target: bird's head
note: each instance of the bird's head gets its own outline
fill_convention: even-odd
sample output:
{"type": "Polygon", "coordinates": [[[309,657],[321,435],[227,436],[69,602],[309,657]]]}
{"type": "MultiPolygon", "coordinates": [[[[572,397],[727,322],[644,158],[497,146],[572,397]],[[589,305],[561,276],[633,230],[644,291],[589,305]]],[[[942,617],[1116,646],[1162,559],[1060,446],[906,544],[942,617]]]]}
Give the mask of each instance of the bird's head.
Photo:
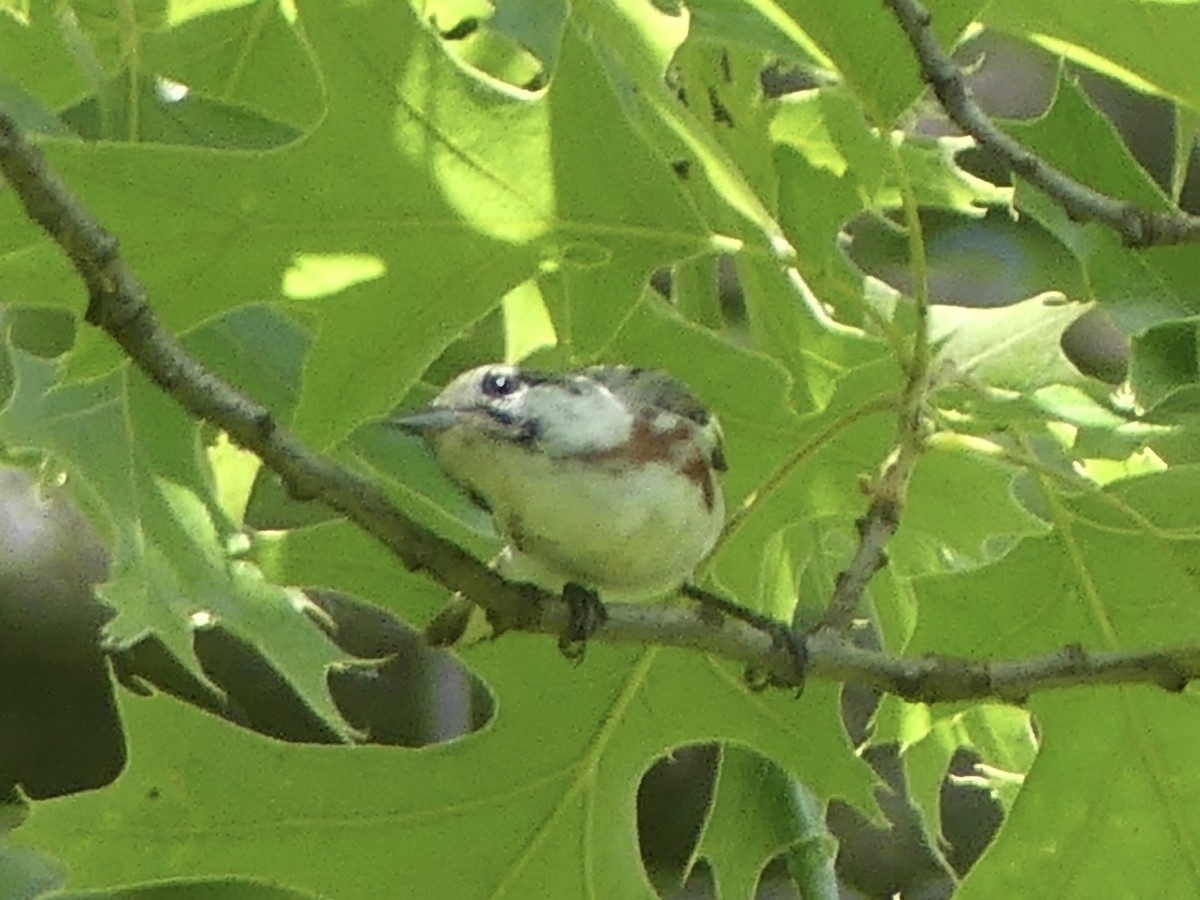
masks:
{"type": "Polygon", "coordinates": [[[680,383],[661,372],[620,366],[594,367],[577,372],[552,375],[496,363],[471,369],[453,379],[427,409],[392,420],[391,425],[428,437],[436,448],[447,439],[512,445],[556,457],[609,456],[631,441],[655,439],[662,444],[672,432],[680,439],[701,439],[705,457],[719,457],[719,432],[712,417],[680,383]]]}

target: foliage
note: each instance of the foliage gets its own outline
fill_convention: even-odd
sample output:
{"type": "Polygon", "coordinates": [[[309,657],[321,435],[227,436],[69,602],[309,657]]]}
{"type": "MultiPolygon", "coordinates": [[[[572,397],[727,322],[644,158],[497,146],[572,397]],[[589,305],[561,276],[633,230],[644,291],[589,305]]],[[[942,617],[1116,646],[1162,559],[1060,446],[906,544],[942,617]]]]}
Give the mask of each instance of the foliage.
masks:
{"type": "MultiPolygon", "coordinates": [[[[863,271],[838,236],[850,222],[874,223],[906,237],[913,295],[924,299],[929,272],[920,212],[961,219],[1012,212],[1058,260],[1012,293],[1004,310],[932,309],[928,447],[918,461],[886,572],[867,591],[883,645],[892,653],[1021,658],[1080,643],[1093,650],[1143,649],[1200,641],[1200,478],[1194,466],[1198,247],[1134,250],[1026,187],[995,185],[959,168],[966,141],[907,132],[923,82],[899,27],[881,2],[516,2],[302,2],[9,3],[0,17],[0,102],[33,130],[56,172],[115,235],[163,321],[203,363],[273,410],[308,443],[385,485],[397,506],[486,561],[499,546],[485,521],[445,483],[422,450],[377,421],[468,364],[502,355],[557,369],[610,359],[671,370],[721,415],[732,463],[725,489],[737,521],[703,575],[747,606],[788,618],[797,599],[819,611],[854,548],[863,487],[897,446],[896,413],[880,399],[899,395],[919,344],[913,299],[863,271]],[[1106,310],[1132,340],[1129,394],[1120,405],[1062,355],[1061,333],[1092,306],[1106,310]],[[809,89],[768,100],[758,82],[766,63],[803,72],[809,89]],[[717,295],[718,256],[731,258],[743,296],[735,305],[717,295]],[[665,267],[674,278],[669,300],[648,285],[665,267]]],[[[484,730],[429,748],[285,745],[166,698],[121,697],[131,763],[110,788],[37,804],[3,851],[11,861],[38,850],[61,861],[79,893],[191,878],[215,896],[654,896],[639,856],[634,803],[643,773],[678,747],[715,740],[734,748],[717,784],[710,829],[699,846],[725,896],[746,896],[769,858],[808,839],[788,779],[875,816],[875,775],[855,753],[841,719],[839,683],[814,679],[803,696],[751,693],[733,665],[678,649],[593,645],[573,669],[544,637],[512,634],[461,654],[498,703],[484,730]]],[[[0,441],[65,484],[110,548],[108,642],[121,648],[153,633],[200,679],[192,629],[216,621],[256,646],[326,723],[349,738],[324,676],[346,657],[308,618],[295,586],[327,588],[369,600],[419,628],[446,598],[344,522],[281,497],[254,460],[191,419],[125,361],[103,333],[80,324],[68,353],[41,351],[34,309],[82,315],[86,299],[56,246],[24,218],[10,192],[0,197],[0,292],[11,311],[0,441]]],[[[954,750],[969,746],[991,767],[1010,813],[998,839],[954,896],[1136,896],[1152,882],[1163,897],[1200,893],[1196,692],[1110,685],[1034,695],[1024,712],[992,704],[920,705],[885,699],[871,741],[899,741],[930,842],[940,835],[939,787],[954,750]]],[[[1200,15],[1195,3],[930,2],[936,34],[949,47],[972,22],[1042,45],[1166,99],[1190,135],[1200,82],[1185,65],[1200,15]]],[[[1009,131],[1045,158],[1097,188],[1155,209],[1171,205],[1083,91],[1066,75],[1047,114],[1009,131]]]]}

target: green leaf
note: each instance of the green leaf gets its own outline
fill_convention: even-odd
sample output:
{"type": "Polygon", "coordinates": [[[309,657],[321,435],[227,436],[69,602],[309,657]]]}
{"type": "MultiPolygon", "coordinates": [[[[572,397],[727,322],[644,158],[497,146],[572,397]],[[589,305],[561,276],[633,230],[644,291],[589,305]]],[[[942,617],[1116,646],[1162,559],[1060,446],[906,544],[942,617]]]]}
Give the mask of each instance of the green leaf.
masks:
{"type": "MultiPolygon", "coordinates": [[[[542,98],[522,95],[463,69],[447,56],[438,37],[403,6],[318,4],[302,7],[312,63],[320,69],[328,106],[303,140],[264,155],[149,146],[46,143],[53,166],[82,194],[92,212],[122,239],[127,260],[146,284],[160,319],[178,333],[239,306],[289,296],[287,273],[301,260],[335,259],[351,253],[370,259],[383,276],[302,300],[316,327],[294,426],[318,447],[337,441],[363,420],[381,415],[454,338],[493,308],[508,289],[532,275],[542,261],[581,273],[565,338],[586,355],[612,332],[654,267],[708,249],[710,236],[674,183],[665,161],[649,150],[621,111],[586,45],[571,31],[564,42],[553,88],[542,98]],[[603,147],[585,137],[593,128],[607,136],[603,147]]],[[[0,281],[15,286],[9,301],[45,304],[48,298],[80,311],[83,298],[70,272],[34,231],[7,207],[0,221],[0,245],[12,251],[0,268],[0,281]]],[[[118,357],[104,338],[84,331],[70,367],[76,377],[94,376],[115,366],[118,357]]],[[[253,9],[244,7],[219,14],[252,31],[253,9]]],[[[178,27],[199,30],[204,20],[194,19],[178,27]]]]}
{"type": "MultiPolygon", "coordinates": [[[[920,621],[907,653],[961,653],[980,660],[1057,653],[1067,644],[1089,650],[1131,650],[1193,642],[1200,633],[1200,590],[1194,574],[1200,570],[1200,533],[1195,514],[1200,497],[1200,469],[1179,466],[1171,471],[1119,482],[1100,492],[1054,503],[1056,529],[1045,537],[1028,539],[996,565],[967,574],[920,578],[914,583],[920,602],[920,621]]],[[[994,846],[963,883],[964,897],[997,896],[1032,877],[1056,896],[1137,895],[1131,874],[1148,854],[1157,860],[1158,883],[1170,892],[1187,895],[1197,883],[1185,849],[1200,839],[1192,811],[1200,798],[1200,779],[1186,763],[1200,723],[1188,694],[1169,694],[1156,687],[1131,686],[1039,693],[1029,702],[1041,736],[1041,750],[994,846]]]]}
{"type": "Polygon", "coordinates": [[[802,703],[787,695],[751,695],[737,673],[691,652],[590,647],[585,665],[574,670],[544,638],[515,635],[471,651],[468,658],[503,703],[489,728],[449,744],[422,749],[290,746],[243,731],[164,697],[121,700],[131,747],[131,764],[109,790],[40,803],[17,834],[21,843],[54,847],[70,869],[71,888],[101,888],[168,877],[247,877],[323,896],[394,897],[398,878],[413,895],[534,896],[545,885],[559,885],[572,896],[653,897],[637,854],[635,798],[641,776],[664,748],[702,741],[736,740],[777,761],[824,799],[837,794],[870,811],[872,776],[849,752],[838,721],[838,692],[832,684],[811,684],[802,703]]]}
{"type": "Polygon", "coordinates": [[[911,575],[953,569],[966,569],[993,562],[1010,549],[1019,538],[1045,532],[1045,525],[1017,501],[1012,484],[1019,470],[974,452],[967,442],[952,444],[942,444],[922,455],[909,488],[907,505],[888,551],[900,573],[911,575]]]}
{"type": "MultiPolygon", "coordinates": [[[[560,338],[575,359],[593,360],[623,322],[655,268],[713,250],[709,230],[682,191],[662,154],[648,144],[619,102],[621,88],[610,83],[604,46],[583,40],[573,28],[567,32],[550,96],[548,141],[554,154],[552,171],[558,228],[556,254],[569,312],[568,322],[554,322],[560,338]],[[602,143],[591,139],[597,129],[606,136],[602,143]]],[[[516,161],[517,169],[534,162],[516,161]]]]}
{"type": "Polygon", "coordinates": [[[738,259],[737,272],[744,295],[750,330],[760,350],[778,359],[787,369],[793,380],[791,399],[796,411],[807,412],[821,410],[830,402],[842,377],[850,370],[882,358],[885,346],[855,330],[837,326],[821,308],[818,300],[796,275],[758,257],[746,255],[738,259]]]}
{"type": "MultiPolygon", "coordinates": [[[[1194,245],[1138,250],[1123,246],[1119,236],[1101,225],[1073,223],[1062,209],[1039,192],[1018,181],[1017,206],[1057,237],[1075,257],[1080,268],[1078,282],[1124,332],[1131,335],[1152,324],[1198,311],[1193,285],[1199,251],[1194,245]]],[[[1133,157],[1110,122],[1094,106],[1074,81],[1062,78],[1053,104],[1044,116],[1031,123],[1006,123],[1005,128],[1017,139],[1048,162],[1091,187],[1152,210],[1170,210],[1170,201],[1133,157]]]]}
{"type": "Polygon", "coordinates": [[[770,130],[779,177],[779,217],[796,248],[798,269],[815,294],[838,308],[843,320],[857,325],[869,287],[846,253],[842,230],[863,212],[877,217],[902,206],[899,166],[922,208],[947,210],[972,217],[982,216],[990,207],[1011,207],[1012,191],[992,185],[960,169],[955,156],[970,145],[961,138],[931,139],[896,135],[870,127],[853,98],[845,89],[822,89],[785,96],[777,102],[770,130]]]}
{"type": "Polygon", "coordinates": [[[1008,122],[1005,126],[1014,136],[1049,162],[1100,191],[1154,209],[1164,210],[1170,208],[1169,199],[1145,169],[1140,166],[1111,121],[1102,114],[1075,79],[1063,76],[1059,80],[1055,97],[1046,114],[1031,122],[1008,122]]]}
{"type": "Polygon", "coordinates": [[[389,610],[414,627],[426,624],[447,602],[447,590],[430,580],[407,571],[377,542],[344,521],[334,521],[323,524],[281,532],[256,534],[250,555],[268,576],[279,583],[300,584],[334,589],[389,610]]]}
{"type": "Polygon", "coordinates": [[[1163,323],[1150,328],[1133,338],[1130,371],[1130,382],[1138,402],[1143,409],[1156,412],[1196,412],[1200,407],[1200,351],[1197,338],[1197,318],[1190,318],[1163,323]]]}
{"type": "MultiPolygon", "coordinates": [[[[852,93],[875,125],[886,129],[917,98],[923,87],[917,68],[894,15],[888,9],[867,0],[830,4],[814,0],[789,0],[780,4],[838,70],[852,93]]],[[[943,46],[951,45],[983,5],[973,0],[936,0],[929,4],[934,29],[943,46]]],[[[759,7],[770,10],[773,4],[764,4],[759,7]]]]}
{"type": "Polygon", "coordinates": [[[1158,2],[1154,0],[1095,0],[1085,5],[1068,0],[1014,0],[981,8],[980,19],[988,27],[1016,35],[1043,46],[1057,56],[1064,56],[1142,91],[1153,92],[1179,101],[1193,109],[1200,109],[1200,80],[1190,68],[1176,64],[1190,52],[1191,38],[1200,26],[1200,9],[1192,2],[1158,2]]]}
{"type": "Polygon", "coordinates": [[[540,59],[547,68],[553,69],[567,13],[566,4],[560,0],[513,0],[496,6],[489,24],[499,32],[508,36],[521,45],[528,48],[540,59]]]}
{"type": "Polygon", "coordinates": [[[719,773],[714,790],[714,802],[695,855],[710,862],[719,897],[753,897],[764,867],[775,857],[786,852],[802,861],[806,869],[803,875],[806,882],[822,881],[829,896],[836,896],[836,880],[833,870],[834,840],[824,826],[824,810],[806,794],[804,787],[768,760],[735,746],[729,746],[722,749],[719,773]]]}
{"type": "Polygon", "coordinates": [[[782,5],[771,0],[731,0],[694,0],[687,5],[692,17],[690,34],[698,40],[715,43],[738,42],[785,59],[796,59],[829,68],[833,65],[804,31],[794,17],[782,5]]]}
{"type": "Polygon", "coordinates": [[[1154,887],[1166,896],[1191,896],[1200,886],[1190,853],[1197,840],[1194,806],[1200,799],[1200,780],[1188,763],[1200,733],[1200,723],[1190,696],[1169,694],[1154,686],[1132,686],[1110,690],[1082,689],[1040,694],[1029,703],[1042,735],[1042,748],[1006,823],[986,855],[965,878],[958,896],[965,900],[1005,896],[1032,883],[1066,900],[1103,896],[1143,896],[1147,858],[1155,861],[1154,887]]]}
{"type": "Polygon", "coordinates": [[[930,341],[936,348],[936,363],[987,386],[1029,392],[1048,385],[1086,381],[1084,377],[1067,358],[1060,347],[1064,330],[1088,310],[1088,305],[1067,302],[1061,294],[1051,292],[1000,308],[979,308],[936,306],[930,310],[930,341]]]}
{"type": "Polygon", "coordinates": [[[1200,554],[1194,510],[1187,498],[1200,495],[1200,468],[1186,466],[1121,482],[1071,500],[1059,499],[1054,531],[1043,537],[1028,538],[996,565],[970,573],[922,578],[914,582],[922,604],[921,621],[908,652],[915,654],[932,651],[996,657],[1053,652],[1077,640],[1087,648],[1114,649],[1175,642],[1200,627],[1200,616],[1191,598],[1200,594],[1191,574],[1200,554]],[[1016,608],[1024,609],[1032,617],[1010,621],[1016,608]],[[1160,611],[1170,610],[1172,615],[1144,616],[1147,607],[1160,611]],[[1145,580],[1140,573],[1155,571],[1154,581],[1145,580]]]}
{"type": "Polygon", "coordinates": [[[110,110],[99,99],[91,98],[62,112],[62,120],[80,136],[91,140],[115,139],[131,135],[144,142],[193,146],[208,146],[222,149],[266,150],[286,145],[301,136],[301,132],[289,124],[193,91],[189,86],[157,77],[141,77],[127,92],[129,103],[110,110]]]}
{"type": "Polygon", "coordinates": [[[201,625],[220,624],[253,645],[288,679],[306,703],[336,730],[345,731],[326,685],[326,670],[343,656],[303,613],[297,596],[264,580],[255,568],[230,556],[230,542],[235,532],[219,511],[201,455],[199,425],[135,371],[117,373],[105,379],[61,388],[46,396],[56,367],[13,350],[18,389],[0,417],[0,439],[11,445],[37,447],[54,454],[54,465],[64,470],[73,497],[90,511],[93,524],[104,527],[111,557],[109,578],[96,590],[118,613],[105,629],[109,641],[124,648],[149,635],[156,635],[197,678],[205,679],[192,647],[192,630],[201,625]]]}
{"type": "Polygon", "coordinates": [[[733,230],[759,246],[759,251],[787,260],[793,253],[772,212],[770,198],[759,193],[739,164],[704,123],[700,114],[683,103],[665,84],[667,67],[686,35],[687,17],[658,10],[654,5],[632,0],[612,4],[591,1],[578,7],[581,27],[594,36],[596,52],[617,95],[623,99],[628,114],[659,146],[672,148],[703,175],[708,188],[726,209],[720,224],[733,230]]]}
{"type": "Polygon", "coordinates": [[[870,744],[879,746],[894,742],[898,744],[907,787],[920,816],[927,844],[934,849],[945,845],[942,815],[942,794],[951,761],[959,749],[968,748],[980,758],[975,775],[956,777],[956,781],[988,791],[990,796],[1003,802],[1007,811],[1025,775],[1033,764],[1038,744],[1027,711],[996,704],[977,704],[957,711],[923,704],[909,704],[889,696],[883,702],[875,717],[876,729],[870,744]]]}

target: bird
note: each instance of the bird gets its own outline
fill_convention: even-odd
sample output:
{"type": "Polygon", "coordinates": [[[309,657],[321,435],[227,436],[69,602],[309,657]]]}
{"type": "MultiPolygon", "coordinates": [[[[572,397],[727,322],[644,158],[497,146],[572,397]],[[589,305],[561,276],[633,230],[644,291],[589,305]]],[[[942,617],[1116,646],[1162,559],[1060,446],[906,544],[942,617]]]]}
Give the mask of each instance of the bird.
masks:
{"type": "Polygon", "coordinates": [[[495,565],[503,576],[557,592],[573,582],[615,601],[634,602],[658,598],[677,589],[713,549],[724,525],[725,504],[719,476],[726,468],[719,422],[682,383],[662,371],[624,366],[597,366],[554,375],[511,365],[491,364],[470,369],[453,379],[426,409],[391,420],[393,425],[426,438],[445,473],[491,516],[506,545],[495,565]]]}
{"type": "MultiPolygon", "coordinates": [[[[497,362],[472,368],[453,378],[427,408],[390,419],[388,424],[425,439],[444,472],[489,514],[506,544],[492,564],[503,577],[562,594],[572,606],[573,627],[560,648],[585,638],[603,616],[602,601],[641,602],[671,598],[689,585],[699,564],[715,549],[725,524],[725,502],[720,479],[727,468],[720,422],[681,381],[660,370],[618,365],[599,365],[562,373],[550,373],[497,362]],[[574,604],[581,596],[588,599],[582,612],[574,604]]],[[[764,617],[703,591],[687,595],[714,601],[717,608],[763,628],[764,617]]],[[[801,651],[788,636],[783,637],[801,664],[801,651]]]]}

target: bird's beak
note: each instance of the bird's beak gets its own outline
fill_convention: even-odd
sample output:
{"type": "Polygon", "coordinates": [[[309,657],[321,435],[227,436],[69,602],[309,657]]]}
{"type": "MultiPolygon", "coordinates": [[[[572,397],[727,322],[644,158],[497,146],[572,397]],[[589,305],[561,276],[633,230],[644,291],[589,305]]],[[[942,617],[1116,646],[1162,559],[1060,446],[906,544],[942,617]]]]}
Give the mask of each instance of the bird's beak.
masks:
{"type": "Polygon", "coordinates": [[[458,413],[450,409],[431,407],[411,414],[388,420],[386,424],[410,433],[421,435],[445,430],[453,426],[459,419],[458,413]]]}

